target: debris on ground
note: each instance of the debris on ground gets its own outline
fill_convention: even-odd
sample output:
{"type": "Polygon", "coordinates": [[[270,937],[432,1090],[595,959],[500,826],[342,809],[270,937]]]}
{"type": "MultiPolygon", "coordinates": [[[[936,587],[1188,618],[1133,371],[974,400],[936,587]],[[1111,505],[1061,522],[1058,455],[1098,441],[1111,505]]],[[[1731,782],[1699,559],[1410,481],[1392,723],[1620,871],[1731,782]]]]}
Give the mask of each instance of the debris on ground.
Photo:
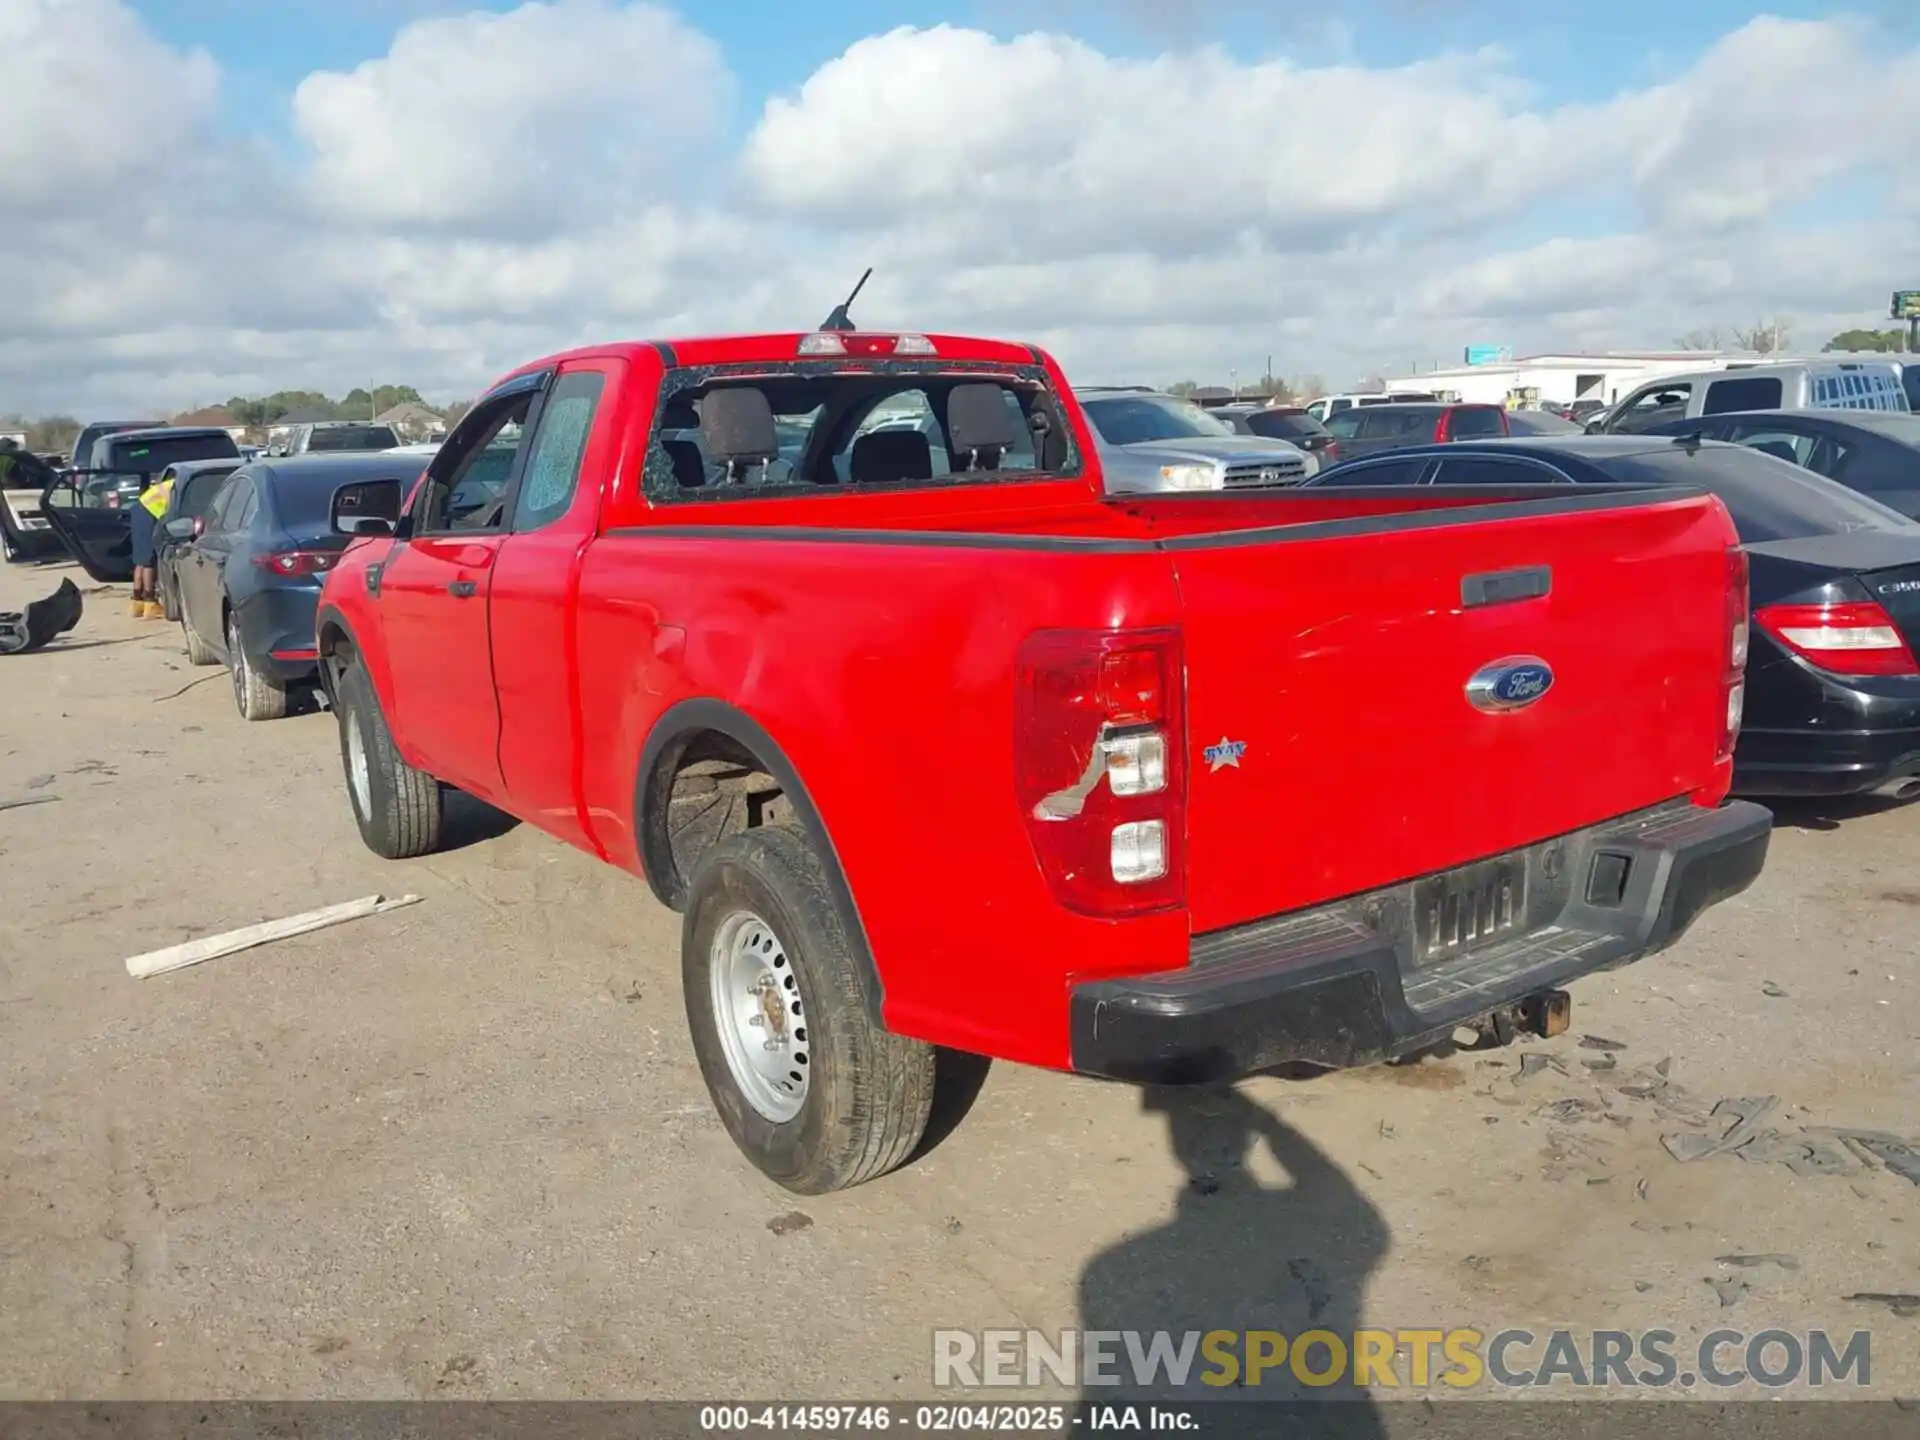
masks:
{"type": "Polygon", "coordinates": [[[391,898],[375,895],[186,942],[129,958],[125,963],[128,973],[135,978],[147,978],[306,933],[418,903],[423,897],[414,894],[391,898]]]}
{"type": "Polygon", "coordinates": [[[1611,1071],[1616,1068],[1617,1062],[1616,1056],[1610,1052],[1598,1056],[1587,1058],[1582,1061],[1583,1066],[1590,1071],[1599,1072],[1611,1071]]]}
{"type": "Polygon", "coordinates": [[[1772,1264],[1788,1271],[1800,1270],[1800,1261],[1794,1255],[1779,1253],[1762,1254],[1729,1254],[1716,1257],[1716,1263],[1742,1269],[1752,1269],[1772,1264]]]}
{"type": "Polygon", "coordinates": [[[70,578],[65,578],[50,596],[31,603],[21,612],[0,612],[0,654],[25,653],[43,648],[52,640],[76,627],[82,616],[83,606],[82,593],[70,578]]]}
{"type": "Polygon", "coordinates": [[[1718,1297],[1721,1308],[1730,1308],[1737,1304],[1752,1288],[1744,1278],[1734,1277],[1707,1277],[1705,1281],[1718,1297]]]}
{"type": "Polygon", "coordinates": [[[1581,1036],[1578,1043],[1580,1048],[1608,1052],[1617,1052],[1628,1048],[1625,1043],[1595,1035],[1588,1034],[1581,1036]]]}
{"type": "Polygon", "coordinates": [[[1563,1075],[1568,1073],[1564,1064],[1556,1056],[1534,1053],[1522,1055],[1519,1068],[1512,1083],[1517,1086],[1546,1070],[1551,1069],[1563,1075]]]}
{"type": "Polygon", "coordinates": [[[1770,998],[1786,998],[1788,993],[1785,989],[1774,982],[1768,980],[1762,982],[1761,987],[1762,993],[1770,998]]]}
{"type": "Polygon", "coordinates": [[[58,795],[34,795],[20,798],[0,800],[0,811],[55,802],[63,798],[58,795]]]}
{"type": "Polygon", "coordinates": [[[776,1236],[784,1236],[810,1228],[814,1223],[810,1216],[802,1212],[795,1211],[776,1216],[767,1222],[766,1228],[776,1236]]]}
{"type": "Polygon", "coordinates": [[[1662,1144],[1676,1160],[1686,1163],[1734,1151],[1750,1142],[1757,1133],[1759,1122],[1779,1104],[1777,1095],[1722,1100],[1714,1106],[1710,1117],[1730,1116],[1730,1122],[1720,1134],[1681,1133],[1661,1137],[1662,1144]]]}
{"type": "Polygon", "coordinates": [[[1859,1292],[1842,1297],[1847,1301],[1885,1305],[1898,1318],[1912,1318],[1920,1316],[1920,1294],[1876,1292],[1859,1292]]]}

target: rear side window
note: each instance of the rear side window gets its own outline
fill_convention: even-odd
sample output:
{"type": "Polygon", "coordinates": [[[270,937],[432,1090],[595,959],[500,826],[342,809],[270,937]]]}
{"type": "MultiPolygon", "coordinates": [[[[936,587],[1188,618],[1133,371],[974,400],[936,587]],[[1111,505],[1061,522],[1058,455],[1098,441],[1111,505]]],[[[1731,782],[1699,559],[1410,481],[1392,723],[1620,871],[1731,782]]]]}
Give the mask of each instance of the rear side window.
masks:
{"type": "Polygon", "coordinates": [[[1448,435],[1454,439],[1473,439],[1498,437],[1507,433],[1499,411],[1484,406],[1460,407],[1454,411],[1448,427],[1448,435]]]}
{"type": "Polygon", "coordinates": [[[397,448],[401,443],[396,433],[388,426],[356,426],[316,427],[310,434],[306,449],[312,453],[376,451],[397,448]]]}
{"type": "MultiPolygon", "coordinates": [[[[1040,367],[961,368],[935,361],[872,371],[838,371],[829,363],[802,361],[790,370],[770,375],[763,365],[670,371],[662,383],[657,422],[644,479],[649,494],[669,499],[720,499],[752,494],[818,493],[821,487],[949,486],[1081,473],[1074,443],[1040,367]]],[[[1168,425],[1187,438],[1233,434],[1231,428],[1195,406],[1161,397],[1101,397],[1085,402],[1090,422],[1109,444],[1146,438],[1127,428],[1135,419],[1156,434],[1168,425]]]]}
{"type": "Polygon", "coordinates": [[[1711,491],[1725,503],[1742,541],[1748,544],[1865,530],[1914,531],[1912,523],[1897,512],[1842,485],[1755,450],[1709,444],[1694,448],[1675,446],[1672,450],[1599,458],[1594,462],[1611,480],[1641,484],[1695,485],[1711,491]]]}
{"type": "Polygon", "coordinates": [[[1701,413],[1708,415],[1745,411],[1779,409],[1782,403],[1783,389],[1779,377],[1747,377],[1712,382],[1707,388],[1701,413]]]}
{"type": "Polygon", "coordinates": [[[179,437],[158,436],[139,440],[111,440],[95,449],[105,457],[103,468],[116,472],[157,474],[171,465],[192,460],[239,458],[239,451],[231,436],[220,432],[179,437]]]}
{"type": "Polygon", "coordinates": [[[1338,439],[1353,439],[1357,434],[1364,416],[1361,411],[1355,408],[1345,408],[1337,411],[1329,416],[1325,423],[1326,430],[1338,439]]]}
{"type": "Polygon", "coordinates": [[[1327,428],[1309,414],[1277,414],[1256,411],[1246,416],[1246,422],[1251,433],[1267,438],[1287,440],[1310,439],[1328,434],[1327,428]]]}
{"type": "Polygon", "coordinates": [[[214,498],[231,470],[214,470],[194,473],[176,485],[173,500],[175,514],[180,517],[197,518],[206,514],[214,498]]]}
{"type": "Polygon", "coordinates": [[[1678,383],[1653,387],[1634,396],[1613,418],[1605,428],[1614,433],[1640,433],[1656,425],[1685,418],[1691,392],[1690,383],[1678,383]]]}
{"type": "Polygon", "coordinates": [[[1375,409],[1361,416],[1359,439],[1392,439],[1431,438],[1438,418],[1437,412],[1375,409]]]}
{"type": "Polygon", "coordinates": [[[1437,485],[1490,485],[1513,486],[1570,482],[1569,478],[1545,466],[1512,459],[1477,456],[1447,458],[1442,462],[1433,483],[1437,485]]]}
{"type": "Polygon", "coordinates": [[[560,376],[546,399],[532,444],[515,507],[514,529],[521,532],[537,529],[560,517],[570,506],[577,487],[582,460],[604,384],[604,376],[598,371],[573,371],[560,376]]]}
{"type": "Polygon", "coordinates": [[[1392,486],[1416,484],[1427,463],[1425,457],[1419,458],[1359,463],[1340,466],[1321,472],[1323,479],[1317,479],[1314,483],[1332,486],[1392,486]]]}

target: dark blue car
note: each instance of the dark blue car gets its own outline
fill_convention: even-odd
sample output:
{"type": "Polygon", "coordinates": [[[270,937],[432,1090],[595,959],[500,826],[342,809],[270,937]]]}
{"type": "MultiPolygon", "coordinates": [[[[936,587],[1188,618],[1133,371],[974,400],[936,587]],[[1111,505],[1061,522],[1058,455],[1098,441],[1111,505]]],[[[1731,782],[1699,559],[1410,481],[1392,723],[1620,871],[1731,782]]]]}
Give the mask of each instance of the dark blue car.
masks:
{"type": "Polygon", "coordinates": [[[234,470],[197,520],[179,516],[164,527],[174,544],[172,569],[189,659],[195,664],[228,664],[238,708],[246,720],[276,719],[286,713],[288,689],[317,679],[315,613],[325,576],[349,540],[332,529],[331,513],[336,494],[348,486],[357,491],[359,509],[397,519],[403,491],[419,473],[418,457],[390,456],[375,452],[256,461],[234,470]]]}

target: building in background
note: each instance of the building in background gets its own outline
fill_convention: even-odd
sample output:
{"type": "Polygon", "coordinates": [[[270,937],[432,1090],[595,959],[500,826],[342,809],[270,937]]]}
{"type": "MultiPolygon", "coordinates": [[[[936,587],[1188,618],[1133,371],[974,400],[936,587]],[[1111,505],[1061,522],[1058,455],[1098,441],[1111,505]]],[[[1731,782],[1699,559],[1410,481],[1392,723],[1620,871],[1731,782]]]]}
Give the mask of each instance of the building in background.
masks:
{"type": "MultiPolygon", "coordinates": [[[[1423,371],[1387,381],[1389,389],[1420,389],[1442,394],[1464,403],[1498,404],[1530,409],[1542,405],[1565,406],[1587,401],[1609,406],[1638,385],[1670,375],[1762,362],[1762,356],[1734,352],[1666,351],[1662,352],[1612,352],[1599,355],[1547,354],[1423,371]]],[[[1483,353],[1488,347],[1473,347],[1483,353]]]]}

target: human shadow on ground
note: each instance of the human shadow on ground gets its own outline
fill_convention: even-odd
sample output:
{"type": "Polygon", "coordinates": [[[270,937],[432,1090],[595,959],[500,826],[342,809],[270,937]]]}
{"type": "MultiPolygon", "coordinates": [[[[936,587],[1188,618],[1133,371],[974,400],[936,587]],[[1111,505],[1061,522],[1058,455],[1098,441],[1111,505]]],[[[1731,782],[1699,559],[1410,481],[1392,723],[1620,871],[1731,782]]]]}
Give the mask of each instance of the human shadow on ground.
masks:
{"type": "MultiPolygon", "coordinates": [[[[1390,1249],[1390,1233],[1380,1213],[1334,1162],[1298,1132],[1236,1089],[1222,1088],[1143,1090],[1142,1106],[1166,1119],[1170,1146],[1185,1172],[1170,1221],[1124,1240],[1093,1257],[1080,1276],[1081,1331],[1121,1332],[1123,1338],[1108,1342],[1121,1384],[1083,1383],[1079,1392],[1083,1430],[1099,1406],[1157,1401],[1186,1405],[1243,1402],[1209,1420],[1205,1434],[1284,1434],[1374,1440],[1387,1434],[1376,1406],[1350,1383],[1350,1367],[1335,1386],[1303,1385],[1286,1363],[1264,1370],[1257,1385],[1247,1384],[1245,1344],[1235,1342],[1238,1374],[1230,1384],[1202,1384],[1201,1376],[1223,1374],[1197,1346],[1184,1384],[1169,1384],[1166,1370],[1136,1378],[1123,1335],[1136,1331],[1143,1349],[1163,1330],[1177,1351],[1189,1333],[1275,1331],[1291,1340],[1311,1330],[1330,1332],[1348,1347],[1360,1321],[1367,1278],[1390,1249]],[[1285,1185],[1266,1185],[1249,1172],[1248,1162],[1262,1145],[1287,1176],[1285,1185]]],[[[1307,1349],[1308,1374],[1325,1373],[1330,1352],[1318,1342],[1307,1349]]]]}

